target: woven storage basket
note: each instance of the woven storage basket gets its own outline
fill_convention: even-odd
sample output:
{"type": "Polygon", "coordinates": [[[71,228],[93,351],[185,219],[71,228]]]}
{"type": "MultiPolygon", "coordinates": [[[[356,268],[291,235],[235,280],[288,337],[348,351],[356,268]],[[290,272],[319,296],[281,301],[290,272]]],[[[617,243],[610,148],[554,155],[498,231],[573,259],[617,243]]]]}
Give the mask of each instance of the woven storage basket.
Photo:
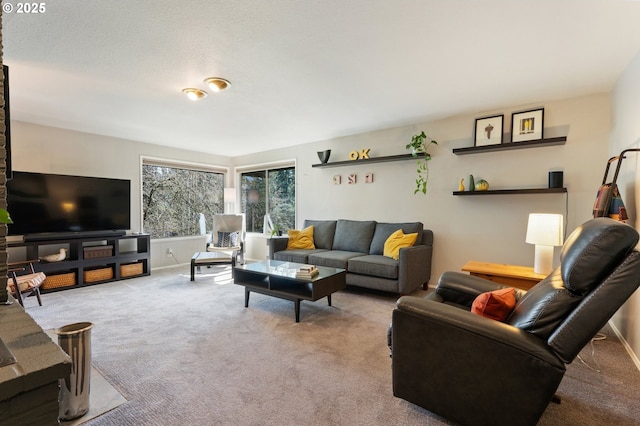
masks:
{"type": "Polygon", "coordinates": [[[43,289],[48,289],[65,287],[72,286],[76,284],[76,272],[69,272],[71,273],[66,273],[54,275],[48,275],[46,279],[43,283],[41,287],[43,289]]]}
{"type": "Polygon", "coordinates": [[[137,275],[141,275],[143,272],[143,266],[141,262],[137,262],[139,263],[125,264],[120,266],[120,273],[121,277],[128,277],[137,275]]]}
{"type": "Polygon", "coordinates": [[[89,246],[83,248],[84,256],[85,259],[107,257],[113,256],[113,245],[101,245],[99,246],[89,246]]]}
{"type": "Polygon", "coordinates": [[[113,278],[113,268],[109,267],[105,267],[107,268],[103,268],[91,270],[86,270],[83,274],[84,278],[84,282],[93,282],[107,280],[113,278]]]}

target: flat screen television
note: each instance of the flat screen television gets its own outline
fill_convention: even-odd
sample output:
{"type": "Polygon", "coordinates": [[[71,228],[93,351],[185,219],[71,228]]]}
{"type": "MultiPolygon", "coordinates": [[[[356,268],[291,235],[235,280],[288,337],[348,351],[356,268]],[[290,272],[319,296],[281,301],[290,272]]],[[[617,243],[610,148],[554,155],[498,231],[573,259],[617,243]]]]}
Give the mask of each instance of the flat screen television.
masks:
{"type": "Polygon", "coordinates": [[[75,236],[124,234],[130,228],[131,206],[130,180],[13,171],[13,180],[7,181],[7,206],[14,224],[8,225],[8,235],[23,235],[25,239],[62,238],[71,238],[75,236]]]}

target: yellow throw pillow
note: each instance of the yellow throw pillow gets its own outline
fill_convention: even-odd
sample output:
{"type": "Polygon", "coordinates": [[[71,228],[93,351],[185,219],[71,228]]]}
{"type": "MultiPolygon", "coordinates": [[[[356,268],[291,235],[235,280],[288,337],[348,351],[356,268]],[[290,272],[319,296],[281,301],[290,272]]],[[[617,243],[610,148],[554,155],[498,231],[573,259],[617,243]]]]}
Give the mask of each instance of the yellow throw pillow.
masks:
{"type": "Polygon", "coordinates": [[[288,233],[289,241],[288,239],[287,249],[315,249],[313,237],[313,232],[314,228],[313,225],[301,230],[296,230],[290,229],[288,233]]]}
{"type": "Polygon", "coordinates": [[[384,246],[383,255],[398,260],[399,256],[399,251],[401,248],[413,246],[417,239],[418,233],[404,234],[401,228],[390,235],[388,239],[385,241],[384,246]]]}

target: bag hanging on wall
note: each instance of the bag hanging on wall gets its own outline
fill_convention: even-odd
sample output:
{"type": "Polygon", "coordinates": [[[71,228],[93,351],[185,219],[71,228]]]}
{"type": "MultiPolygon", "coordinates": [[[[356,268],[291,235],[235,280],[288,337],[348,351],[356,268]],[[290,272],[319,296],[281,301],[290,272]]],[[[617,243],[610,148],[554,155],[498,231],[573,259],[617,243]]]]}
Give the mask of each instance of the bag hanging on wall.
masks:
{"type": "Polygon", "coordinates": [[[620,194],[616,183],[608,183],[603,185],[599,188],[593,208],[593,217],[609,217],[624,222],[628,219],[626,208],[620,194]]]}
{"type": "Polygon", "coordinates": [[[593,209],[593,217],[610,217],[625,223],[628,219],[627,211],[616,183],[620,171],[621,165],[626,153],[631,152],[640,152],[640,148],[631,148],[622,151],[619,155],[610,158],[607,163],[604,174],[602,184],[598,191],[593,209]],[[606,182],[608,177],[610,167],[613,162],[617,162],[612,181],[608,183],[606,182]]]}

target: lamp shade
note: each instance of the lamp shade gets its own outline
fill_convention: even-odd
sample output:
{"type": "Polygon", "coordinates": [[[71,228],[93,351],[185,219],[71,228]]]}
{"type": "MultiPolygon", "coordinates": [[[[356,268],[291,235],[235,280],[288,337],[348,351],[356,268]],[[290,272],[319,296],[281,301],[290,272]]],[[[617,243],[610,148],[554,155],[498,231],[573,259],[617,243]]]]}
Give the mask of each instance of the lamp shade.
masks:
{"type": "Polygon", "coordinates": [[[232,188],[224,188],[224,193],[223,195],[225,204],[226,203],[235,203],[236,197],[236,193],[235,188],[230,187],[232,188]]]}
{"type": "Polygon", "coordinates": [[[551,214],[533,213],[529,215],[526,237],[526,243],[549,246],[561,246],[563,243],[563,216],[560,214],[551,214]]]}

